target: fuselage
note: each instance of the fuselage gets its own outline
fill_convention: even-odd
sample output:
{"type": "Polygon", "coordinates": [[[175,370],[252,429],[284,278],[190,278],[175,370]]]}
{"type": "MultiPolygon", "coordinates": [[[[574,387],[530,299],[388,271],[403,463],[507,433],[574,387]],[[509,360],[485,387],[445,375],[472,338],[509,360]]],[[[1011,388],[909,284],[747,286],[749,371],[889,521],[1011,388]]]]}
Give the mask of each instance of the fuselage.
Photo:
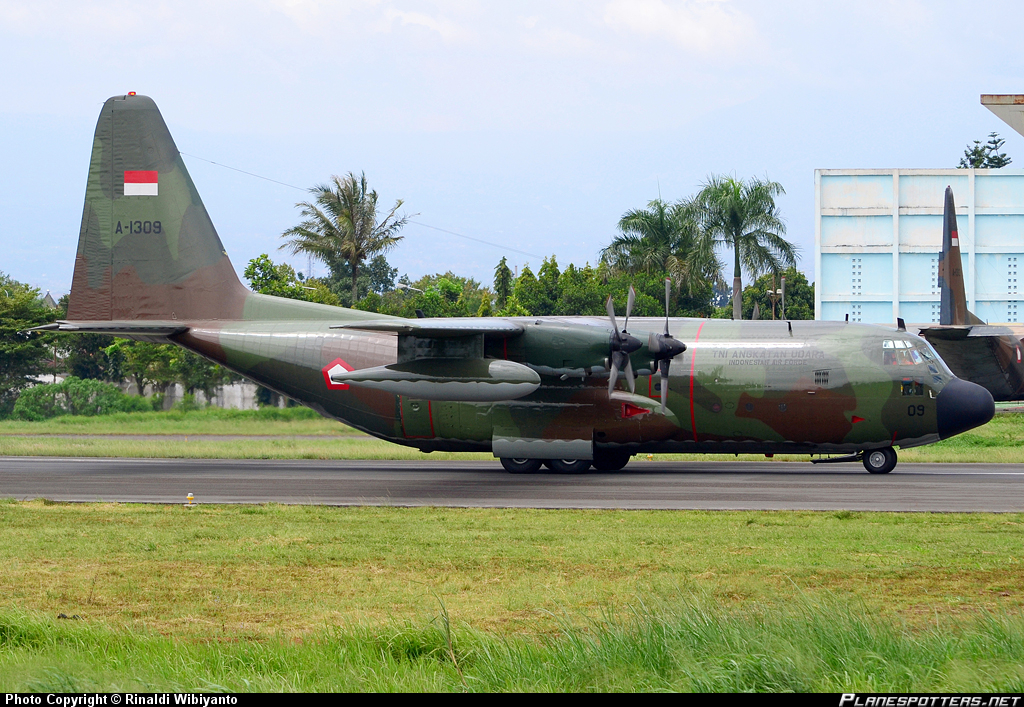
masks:
{"type": "MultiPolygon", "coordinates": [[[[426,450],[490,451],[496,439],[593,440],[595,447],[636,452],[847,453],[892,446],[909,447],[933,442],[988,420],[952,419],[956,404],[938,402],[948,386],[973,386],[955,378],[925,340],[908,332],[862,324],[810,321],[741,322],[711,319],[673,319],[670,326],[673,336],[687,344],[687,350],[672,361],[665,415],[660,408],[660,378],[645,348],[631,356],[637,374],[635,394],[627,391],[624,383],[609,397],[607,365],[596,348],[574,333],[593,331],[583,339],[606,340],[613,332],[607,321],[595,318],[522,318],[523,336],[485,342],[485,356],[521,362],[541,373],[541,387],[523,398],[493,402],[458,402],[416,399],[375,390],[332,384],[326,371],[340,364],[349,370],[396,363],[399,349],[395,335],[331,328],[332,321],[192,322],[189,331],[172,340],[324,414],[382,439],[426,450]]],[[[632,319],[629,331],[640,339],[663,328],[665,319],[632,319]]]]}
{"type": "Polygon", "coordinates": [[[854,453],[871,473],[888,473],[897,462],[894,448],[927,444],[989,421],[995,409],[989,391],[953,376],[924,340],[905,331],[838,322],[753,322],[678,318],[667,325],[660,319],[630,319],[629,335],[614,331],[614,308],[608,300],[609,319],[585,318],[410,320],[250,292],[241,284],[157,106],[149,97],[131,94],[109,97],[101,110],[94,137],[67,319],[45,326],[49,330],[98,333],[177,343],[333,418],[381,438],[424,450],[493,451],[511,473],[529,473],[543,464],[565,471],[620,469],[637,452],[854,453]],[[663,408],[660,387],[666,364],[668,390],[663,408]]]}

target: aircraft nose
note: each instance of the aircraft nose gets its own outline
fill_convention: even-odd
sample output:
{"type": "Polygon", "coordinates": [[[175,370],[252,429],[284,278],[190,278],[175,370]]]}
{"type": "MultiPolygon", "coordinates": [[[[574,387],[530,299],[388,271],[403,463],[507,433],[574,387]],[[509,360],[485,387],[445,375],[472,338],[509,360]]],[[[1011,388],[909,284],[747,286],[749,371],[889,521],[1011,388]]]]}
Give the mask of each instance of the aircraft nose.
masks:
{"type": "Polygon", "coordinates": [[[960,433],[987,423],[993,416],[995,410],[993,396],[982,386],[953,377],[940,392],[937,398],[937,418],[938,432],[941,439],[946,439],[960,433]]]}

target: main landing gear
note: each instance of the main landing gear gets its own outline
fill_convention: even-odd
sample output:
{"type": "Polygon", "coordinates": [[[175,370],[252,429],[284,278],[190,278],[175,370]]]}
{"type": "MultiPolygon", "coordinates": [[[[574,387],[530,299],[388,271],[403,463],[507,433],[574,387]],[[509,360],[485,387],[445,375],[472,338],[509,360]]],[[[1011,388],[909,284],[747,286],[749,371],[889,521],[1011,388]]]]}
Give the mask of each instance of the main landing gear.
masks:
{"type": "Polygon", "coordinates": [[[623,469],[631,458],[631,454],[627,452],[605,451],[595,451],[594,460],[554,459],[501,458],[502,465],[508,473],[523,474],[537,473],[542,465],[546,467],[555,473],[568,474],[575,474],[584,473],[592,467],[598,471],[617,471],[623,469]]]}

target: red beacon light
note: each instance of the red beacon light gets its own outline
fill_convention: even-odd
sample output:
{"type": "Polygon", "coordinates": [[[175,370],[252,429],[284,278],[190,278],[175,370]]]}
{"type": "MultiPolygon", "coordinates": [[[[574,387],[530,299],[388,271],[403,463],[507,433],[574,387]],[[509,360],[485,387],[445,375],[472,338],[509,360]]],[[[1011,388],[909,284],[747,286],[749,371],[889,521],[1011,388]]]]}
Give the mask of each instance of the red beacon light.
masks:
{"type": "Polygon", "coordinates": [[[131,96],[133,96],[137,95],[136,92],[132,91],[131,91],[126,95],[131,96]]]}

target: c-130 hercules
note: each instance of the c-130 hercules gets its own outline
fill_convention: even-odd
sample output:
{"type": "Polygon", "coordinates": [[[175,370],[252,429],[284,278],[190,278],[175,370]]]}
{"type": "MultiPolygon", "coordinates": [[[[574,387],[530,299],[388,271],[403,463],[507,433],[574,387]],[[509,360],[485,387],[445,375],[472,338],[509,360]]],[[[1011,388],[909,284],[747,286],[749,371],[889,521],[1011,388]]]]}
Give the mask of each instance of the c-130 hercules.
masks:
{"type": "Polygon", "coordinates": [[[738,453],[840,455],[818,461],[861,461],[870,473],[888,473],[897,463],[896,449],[928,444],[986,423],[994,414],[993,398],[985,388],[956,378],[924,339],[904,331],[843,322],[627,318],[620,332],[609,300],[610,321],[586,317],[405,319],[252,293],[241,285],[154,101],[131,93],[106,100],[96,129],[67,319],[47,328],[70,332],[90,332],[178,344],[330,417],[380,438],[426,451],[491,451],[509,472],[530,473],[544,465],[557,472],[621,470],[635,453],[738,453]]]}

